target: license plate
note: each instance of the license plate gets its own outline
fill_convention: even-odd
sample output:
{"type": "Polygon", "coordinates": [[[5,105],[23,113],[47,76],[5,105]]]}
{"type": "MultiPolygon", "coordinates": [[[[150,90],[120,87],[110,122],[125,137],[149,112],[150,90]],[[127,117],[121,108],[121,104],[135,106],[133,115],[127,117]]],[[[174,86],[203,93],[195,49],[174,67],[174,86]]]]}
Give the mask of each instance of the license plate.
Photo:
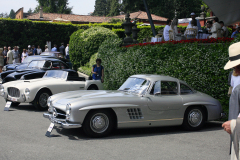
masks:
{"type": "Polygon", "coordinates": [[[17,98],[10,98],[10,100],[16,102],[17,100],[17,98]]]}
{"type": "Polygon", "coordinates": [[[9,111],[9,109],[12,103],[11,101],[8,101],[5,106],[4,111],[9,111]]]}
{"type": "Polygon", "coordinates": [[[45,136],[50,137],[52,135],[50,135],[54,127],[54,123],[53,124],[52,122],[48,128],[47,132],[46,132],[45,136]]]}

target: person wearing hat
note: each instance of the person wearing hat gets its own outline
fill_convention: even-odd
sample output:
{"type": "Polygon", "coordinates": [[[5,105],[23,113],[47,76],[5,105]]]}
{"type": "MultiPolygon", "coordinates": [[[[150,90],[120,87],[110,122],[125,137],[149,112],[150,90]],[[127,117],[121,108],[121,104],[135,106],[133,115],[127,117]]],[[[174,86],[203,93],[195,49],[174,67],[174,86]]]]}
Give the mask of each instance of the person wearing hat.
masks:
{"type": "MultiPolygon", "coordinates": [[[[239,160],[239,150],[240,130],[240,83],[236,81],[236,83],[234,87],[230,98],[229,105],[229,118],[228,116],[229,121],[225,122],[222,126],[226,132],[230,134],[231,138],[231,160],[239,160]]],[[[233,67],[234,70],[233,75],[237,75],[240,76],[240,42],[232,44],[229,48],[229,60],[225,66],[224,68],[225,70],[232,69],[233,67]]]]}
{"type": "Polygon", "coordinates": [[[28,56],[29,56],[33,55],[33,51],[30,44],[29,46],[28,44],[28,49],[27,53],[28,51],[28,56]]]}
{"type": "Polygon", "coordinates": [[[202,30],[201,25],[199,21],[199,20],[196,19],[196,15],[193,11],[190,15],[192,19],[189,23],[190,25],[192,20],[196,20],[197,22],[197,24],[198,30],[202,30]]]}
{"type": "Polygon", "coordinates": [[[2,71],[2,69],[4,65],[4,61],[3,48],[0,48],[0,74],[2,71]]]}

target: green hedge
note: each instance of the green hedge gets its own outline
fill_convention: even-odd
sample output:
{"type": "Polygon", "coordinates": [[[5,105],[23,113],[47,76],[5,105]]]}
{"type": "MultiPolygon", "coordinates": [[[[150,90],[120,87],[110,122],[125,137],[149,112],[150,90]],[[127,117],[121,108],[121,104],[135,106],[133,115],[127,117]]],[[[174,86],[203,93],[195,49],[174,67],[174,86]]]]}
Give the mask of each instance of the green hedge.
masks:
{"type": "Polygon", "coordinates": [[[228,113],[228,101],[229,97],[227,95],[228,89],[227,80],[229,72],[224,70],[223,68],[228,59],[228,48],[230,44],[213,44],[208,46],[195,44],[166,44],[158,45],[138,46],[127,48],[118,47],[121,42],[121,39],[107,39],[100,47],[98,51],[99,56],[102,60],[105,71],[105,80],[104,84],[105,88],[111,90],[118,89],[129,76],[136,74],[158,74],[171,76],[185,81],[195,89],[210,95],[219,100],[223,106],[226,113],[228,113]]]}
{"type": "Polygon", "coordinates": [[[46,43],[46,41],[51,41],[52,45],[56,44],[60,47],[61,42],[68,43],[70,37],[73,32],[79,29],[79,27],[75,25],[69,24],[56,23],[44,22],[35,22],[28,20],[16,20],[6,19],[0,18],[0,43],[1,47],[6,46],[20,46],[20,50],[21,52],[23,48],[27,48],[28,45],[39,45],[43,50],[46,43]]]}
{"type": "Polygon", "coordinates": [[[92,27],[82,32],[82,30],[73,33],[70,38],[70,42],[69,44],[70,48],[69,51],[71,60],[73,64],[73,68],[76,69],[84,65],[89,61],[91,56],[96,53],[97,53],[99,47],[106,38],[112,37],[117,38],[117,36],[114,32],[109,29],[101,27],[92,27]]]}

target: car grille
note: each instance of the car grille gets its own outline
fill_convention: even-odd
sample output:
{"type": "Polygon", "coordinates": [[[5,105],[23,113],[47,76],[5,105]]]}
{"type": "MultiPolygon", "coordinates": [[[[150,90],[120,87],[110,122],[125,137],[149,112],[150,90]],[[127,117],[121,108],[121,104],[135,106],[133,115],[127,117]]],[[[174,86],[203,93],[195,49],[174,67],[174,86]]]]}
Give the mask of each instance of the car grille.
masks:
{"type": "Polygon", "coordinates": [[[13,87],[9,87],[8,90],[8,94],[12,97],[20,98],[18,97],[20,97],[20,93],[19,89],[13,87]]]}
{"type": "Polygon", "coordinates": [[[57,114],[56,118],[63,119],[67,118],[66,117],[66,113],[63,111],[59,109],[55,108],[55,110],[57,114]]]}
{"type": "Polygon", "coordinates": [[[129,117],[131,118],[129,119],[143,119],[143,117],[142,112],[140,108],[130,108],[132,109],[127,109],[129,117]]]}

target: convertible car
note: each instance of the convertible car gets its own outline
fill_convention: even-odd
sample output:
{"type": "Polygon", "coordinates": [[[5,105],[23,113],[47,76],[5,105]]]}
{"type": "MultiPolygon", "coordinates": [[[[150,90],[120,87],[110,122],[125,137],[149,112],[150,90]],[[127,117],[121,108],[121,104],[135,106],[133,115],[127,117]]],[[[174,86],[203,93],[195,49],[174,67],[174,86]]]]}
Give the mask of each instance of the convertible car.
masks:
{"type": "Polygon", "coordinates": [[[49,119],[52,123],[50,124],[57,124],[64,128],[78,128],[82,127],[84,132],[91,137],[100,137],[108,135],[116,128],[154,127],[161,126],[184,125],[182,126],[189,130],[199,130],[204,124],[207,121],[215,120],[220,118],[222,114],[222,108],[219,101],[206,94],[196,91],[193,89],[183,81],[171,77],[158,75],[133,75],[116,91],[75,91],[62,93],[54,95],[49,98],[47,103],[49,107],[48,112],[43,114],[44,117],[49,119]]]}
{"type": "Polygon", "coordinates": [[[54,94],[68,91],[81,90],[96,90],[103,89],[103,86],[101,82],[102,81],[90,80],[85,81],[85,78],[79,77],[77,72],[73,70],[67,69],[65,70],[51,70],[46,72],[43,78],[31,80],[22,80],[6,83],[0,86],[0,90],[1,94],[7,101],[11,101],[13,106],[17,106],[21,103],[32,103],[38,110],[43,110],[48,108],[47,101],[48,97],[54,94]]]}
{"type": "Polygon", "coordinates": [[[2,84],[8,82],[18,80],[18,79],[25,80],[40,78],[42,78],[46,71],[49,70],[56,70],[69,69],[68,65],[60,60],[52,58],[47,58],[49,59],[41,59],[33,60],[29,63],[27,68],[22,70],[17,70],[8,74],[7,73],[10,71],[7,71],[2,74],[1,75],[0,81],[2,81],[2,84]],[[6,73],[8,75],[5,75],[6,73]]]}

